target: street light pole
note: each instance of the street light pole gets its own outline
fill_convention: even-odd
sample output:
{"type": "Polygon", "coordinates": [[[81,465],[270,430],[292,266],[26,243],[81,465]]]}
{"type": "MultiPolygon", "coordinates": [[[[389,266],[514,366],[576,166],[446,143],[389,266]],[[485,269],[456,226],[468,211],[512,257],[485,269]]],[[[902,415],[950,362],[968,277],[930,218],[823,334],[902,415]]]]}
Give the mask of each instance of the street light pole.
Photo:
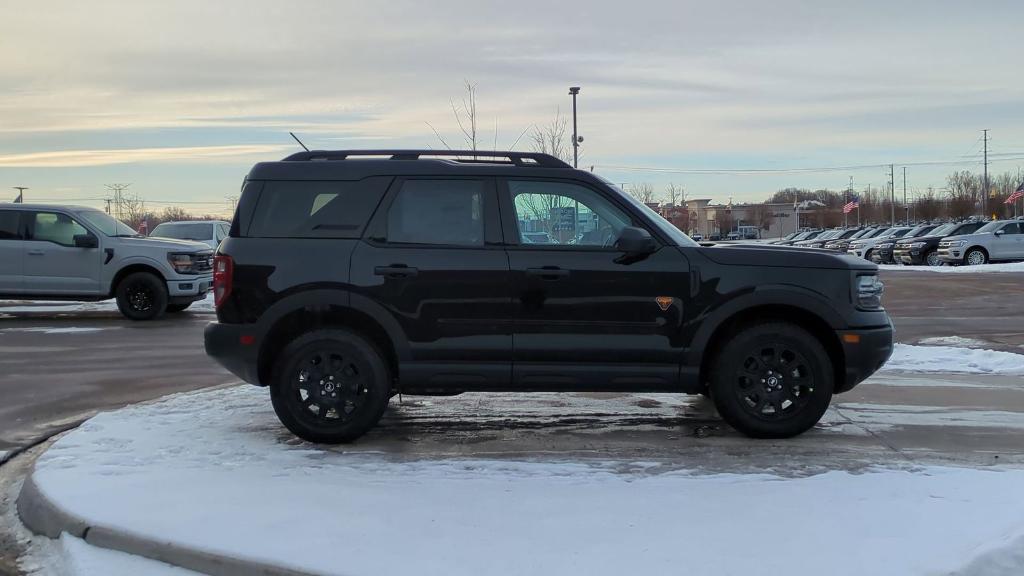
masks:
{"type": "Polygon", "coordinates": [[[30,188],[21,186],[15,186],[14,189],[18,190],[19,194],[15,200],[15,203],[24,203],[23,192],[30,188]]]}
{"type": "Polygon", "coordinates": [[[573,136],[572,141],[574,157],[574,168],[578,168],[578,154],[579,138],[577,130],[577,96],[580,91],[580,87],[569,87],[569,93],[572,97],[573,119],[573,136]]]}

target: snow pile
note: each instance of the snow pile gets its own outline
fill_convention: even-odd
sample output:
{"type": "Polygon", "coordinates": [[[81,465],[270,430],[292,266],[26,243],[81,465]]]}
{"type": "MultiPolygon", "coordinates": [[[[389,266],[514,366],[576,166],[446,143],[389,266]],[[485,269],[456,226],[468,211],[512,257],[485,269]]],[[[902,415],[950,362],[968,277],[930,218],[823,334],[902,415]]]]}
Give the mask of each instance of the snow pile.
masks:
{"type": "Polygon", "coordinates": [[[0,329],[0,333],[7,332],[34,332],[48,334],[63,334],[86,333],[101,331],[107,328],[93,327],[28,327],[24,328],[6,328],[0,329]]]}
{"type": "Polygon", "coordinates": [[[1009,262],[1007,263],[998,263],[981,265],[963,266],[913,266],[882,264],[878,265],[880,270],[923,271],[942,273],[969,274],[978,273],[991,273],[1024,272],[1024,262],[1009,262]]]}
{"type": "MultiPolygon", "coordinates": [[[[112,312],[119,313],[115,299],[96,302],[67,303],[43,300],[0,300],[0,313],[25,313],[30,312],[53,313],[102,312],[112,312]]],[[[215,311],[213,294],[211,290],[203,300],[196,301],[188,308],[186,312],[211,313],[215,311]]]]}
{"type": "Polygon", "coordinates": [[[932,337],[923,339],[918,342],[920,345],[935,346],[954,346],[970,348],[977,348],[989,345],[989,343],[985,341],[977,339],[958,336],[947,336],[943,337],[932,337]]]}
{"type": "Polygon", "coordinates": [[[280,428],[265,390],[245,386],[183,395],[98,416],[56,442],[36,463],[35,479],[41,490],[61,507],[94,523],[118,527],[162,541],[324,574],[616,574],[746,574],[833,575],[946,573],[993,554],[1024,534],[1024,470],[979,470],[937,467],[852,473],[837,471],[807,477],[704,473],[657,461],[440,459],[415,458],[404,443],[393,455],[357,445],[330,449],[299,442],[280,428]]]}
{"type": "Polygon", "coordinates": [[[1024,374],[1024,355],[999,351],[946,346],[919,346],[896,343],[891,357],[883,367],[884,370],[894,370],[924,372],[941,372],[991,374],[1024,374]]]}
{"type": "Polygon", "coordinates": [[[57,543],[61,574],[68,576],[92,576],[96,575],[111,576],[201,576],[199,573],[121,552],[92,546],[81,539],[70,536],[64,533],[57,543]]]}

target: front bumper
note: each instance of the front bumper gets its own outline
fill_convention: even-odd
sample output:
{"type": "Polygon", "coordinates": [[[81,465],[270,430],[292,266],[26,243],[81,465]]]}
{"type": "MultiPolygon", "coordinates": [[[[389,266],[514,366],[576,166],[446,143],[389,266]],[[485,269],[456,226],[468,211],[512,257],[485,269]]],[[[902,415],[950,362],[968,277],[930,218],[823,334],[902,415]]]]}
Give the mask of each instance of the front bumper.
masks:
{"type": "Polygon", "coordinates": [[[212,358],[234,375],[249,383],[259,384],[258,363],[258,356],[260,340],[255,334],[254,325],[248,324],[225,324],[218,322],[210,322],[204,330],[204,344],[207,355],[212,358]]]}
{"type": "Polygon", "coordinates": [[[893,351],[893,340],[894,330],[890,319],[888,326],[873,328],[845,330],[839,331],[840,340],[842,344],[845,361],[845,379],[841,382],[837,382],[835,392],[839,393],[848,391],[880,369],[890,357],[893,351]]]}
{"type": "Polygon", "coordinates": [[[203,299],[212,287],[213,281],[213,277],[211,273],[206,275],[186,276],[181,276],[167,280],[168,292],[168,296],[173,299],[183,301],[203,299]]]}
{"type": "Polygon", "coordinates": [[[874,263],[879,264],[894,263],[893,252],[891,248],[885,249],[880,248],[875,250],[871,253],[870,260],[874,263]]]}
{"type": "Polygon", "coordinates": [[[937,251],[937,255],[940,261],[951,264],[958,264],[963,262],[964,250],[963,246],[953,247],[940,245],[937,251]]]}
{"type": "Polygon", "coordinates": [[[847,254],[855,256],[859,258],[864,258],[865,253],[869,250],[862,248],[850,248],[847,250],[847,254]]]}
{"type": "Polygon", "coordinates": [[[904,264],[920,265],[926,263],[924,259],[922,250],[909,248],[907,249],[894,249],[893,254],[893,259],[904,264]]]}

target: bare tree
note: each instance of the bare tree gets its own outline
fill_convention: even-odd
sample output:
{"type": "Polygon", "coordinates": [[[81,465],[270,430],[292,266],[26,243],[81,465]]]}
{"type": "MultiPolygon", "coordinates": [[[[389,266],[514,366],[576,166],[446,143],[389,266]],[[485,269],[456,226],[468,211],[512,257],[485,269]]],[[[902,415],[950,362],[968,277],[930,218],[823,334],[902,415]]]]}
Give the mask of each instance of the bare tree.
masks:
{"type": "Polygon", "coordinates": [[[673,183],[669,183],[666,189],[666,193],[668,197],[668,202],[671,206],[675,206],[685,204],[686,198],[686,194],[684,188],[673,183]]]}
{"type": "Polygon", "coordinates": [[[191,220],[192,216],[183,208],[176,206],[169,206],[164,208],[160,216],[160,220],[165,222],[170,221],[180,221],[191,220]]]}
{"type": "Polygon", "coordinates": [[[634,184],[630,186],[628,192],[636,199],[646,204],[655,202],[655,194],[653,185],[649,183],[642,183],[638,184],[634,184]]]}
{"type": "Polygon", "coordinates": [[[138,228],[146,216],[146,208],[144,200],[137,194],[123,191],[112,199],[116,216],[133,228],[138,228]]]}
{"type": "Polygon", "coordinates": [[[572,158],[567,146],[567,129],[568,119],[560,114],[560,110],[556,110],[556,114],[550,123],[543,126],[535,127],[530,135],[533,151],[549,154],[569,163],[572,158]]]}

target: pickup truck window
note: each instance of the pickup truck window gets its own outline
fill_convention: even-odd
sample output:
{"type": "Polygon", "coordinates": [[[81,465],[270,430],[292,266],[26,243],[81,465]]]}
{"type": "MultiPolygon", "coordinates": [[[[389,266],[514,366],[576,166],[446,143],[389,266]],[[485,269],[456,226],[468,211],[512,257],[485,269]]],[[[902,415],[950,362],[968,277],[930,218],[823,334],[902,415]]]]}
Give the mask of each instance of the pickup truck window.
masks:
{"type": "Polygon", "coordinates": [[[6,211],[0,210],[0,240],[15,240],[20,239],[19,223],[20,221],[20,212],[7,210],[6,211]]]}
{"type": "Polygon", "coordinates": [[[89,234],[88,230],[66,214],[49,212],[35,212],[33,219],[33,228],[31,240],[40,241],[48,241],[68,247],[74,246],[74,235],[89,234]]]}

